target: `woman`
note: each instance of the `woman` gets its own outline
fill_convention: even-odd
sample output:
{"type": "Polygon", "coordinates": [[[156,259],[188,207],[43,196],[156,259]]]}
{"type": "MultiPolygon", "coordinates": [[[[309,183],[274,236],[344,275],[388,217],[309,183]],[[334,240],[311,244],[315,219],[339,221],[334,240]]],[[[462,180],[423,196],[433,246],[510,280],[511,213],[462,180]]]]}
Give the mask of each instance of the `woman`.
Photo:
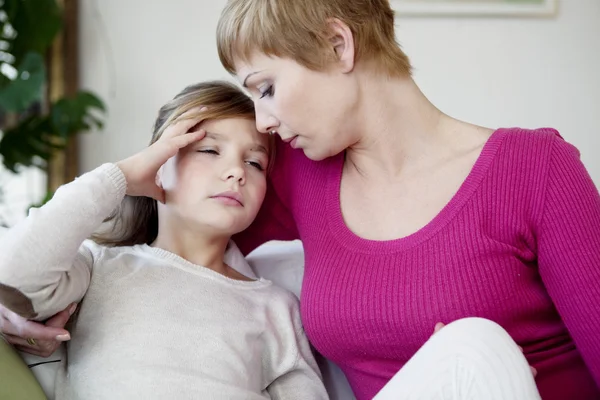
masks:
{"type": "MultiPolygon", "coordinates": [[[[309,339],[321,353],[341,366],[359,400],[372,398],[428,338],[432,324],[473,316],[484,317],[501,324],[522,347],[530,363],[538,370],[537,385],[544,400],[600,398],[600,341],[595,340],[600,323],[600,309],[593,306],[600,298],[600,197],[575,148],[564,141],[555,130],[487,129],[450,118],[429,102],[412,80],[410,62],[395,42],[393,12],[387,0],[305,0],[299,8],[297,0],[230,0],[217,27],[220,60],[254,96],[259,130],[278,134],[287,144],[279,142],[271,189],[253,226],[235,239],[245,253],[270,239],[302,239],[306,260],[302,299],[302,317],[309,339]]],[[[33,336],[41,326],[27,327],[23,321],[3,328],[33,336]]]]}

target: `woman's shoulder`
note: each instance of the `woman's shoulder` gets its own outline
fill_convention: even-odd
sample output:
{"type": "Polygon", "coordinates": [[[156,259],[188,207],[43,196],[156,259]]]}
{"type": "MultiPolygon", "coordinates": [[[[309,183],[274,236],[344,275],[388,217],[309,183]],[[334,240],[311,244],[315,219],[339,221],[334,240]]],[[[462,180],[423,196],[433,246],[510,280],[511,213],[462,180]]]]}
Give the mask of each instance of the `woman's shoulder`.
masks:
{"type": "Polygon", "coordinates": [[[531,129],[513,127],[499,129],[495,132],[490,140],[495,140],[498,144],[498,159],[497,166],[504,166],[505,168],[525,170],[532,166],[534,169],[545,168],[548,164],[556,147],[561,148],[568,149],[577,157],[579,157],[579,151],[574,146],[566,141],[556,129],[547,127],[531,129]],[[513,161],[509,164],[501,162],[508,159],[513,161]]]}
{"type": "Polygon", "coordinates": [[[513,199],[519,198],[523,199],[528,198],[541,202],[546,192],[548,181],[557,169],[561,168],[560,164],[581,164],[579,150],[562,137],[558,130],[551,128],[526,129],[522,128],[502,128],[495,131],[489,140],[488,145],[490,149],[487,154],[491,154],[489,166],[484,183],[488,190],[495,192],[499,197],[506,196],[513,199]]]}
{"type": "Polygon", "coordinates": [[[558,139],[559,140],[565,141],[557,129],[549,127],[531,128],[509,127],[507,128],[499,128],[495,133],[503,137],[509,145],[517,145],[520,147],[527,144],[533,147],[528,150],[540,150],[540,146],[545,146],[552,145],[552,143],[558,139]]]}

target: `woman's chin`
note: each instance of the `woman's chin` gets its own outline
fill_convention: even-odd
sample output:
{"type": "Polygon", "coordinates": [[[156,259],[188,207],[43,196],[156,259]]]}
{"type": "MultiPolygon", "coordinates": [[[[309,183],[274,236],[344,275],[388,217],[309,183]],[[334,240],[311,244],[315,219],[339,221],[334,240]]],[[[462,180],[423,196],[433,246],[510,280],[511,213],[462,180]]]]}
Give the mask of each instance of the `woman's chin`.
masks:
{"type": "Polygon", "coordinates": [[[302,149],[306,157],[313,161],[321,161],[338,154],[342,151],[336,153],[322,149],[306,148],[302,149]]]}

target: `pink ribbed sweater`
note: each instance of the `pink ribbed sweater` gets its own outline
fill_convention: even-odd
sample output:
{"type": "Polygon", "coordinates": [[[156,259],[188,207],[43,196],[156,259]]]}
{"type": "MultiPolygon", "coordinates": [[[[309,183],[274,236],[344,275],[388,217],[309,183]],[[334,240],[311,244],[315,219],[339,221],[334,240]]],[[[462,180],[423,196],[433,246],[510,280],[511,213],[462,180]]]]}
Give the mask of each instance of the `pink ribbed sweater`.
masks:
{"type": "Polygon", "coordinates": [[[493,320],[502,325],[523,348],[530,363],[538,369],[537,384],[544,400],[600,399],[600,277],[600,197],[594,184],[580,161],[578,151],[551,129],[525,130],[512,128],[496,130],[484,147],[471,172],[454,197],[428,225],[408,237],[387,241],[370,241],[356,236],[345,226],[340,209],[339,190],[343,159],[342,154],[320,162],[309,161],[302,153],[280,143],[271,188],[262,211],[252,227],[236,240],[245,253],[271,239],[301,239],[305,249],[306,261],[301,303],[303,322],[309,338],[318,351],[342,367],[359,400],[371,399],[429,337],[436,321],[449,322],[463,317],[478,316],[493,320]]]}

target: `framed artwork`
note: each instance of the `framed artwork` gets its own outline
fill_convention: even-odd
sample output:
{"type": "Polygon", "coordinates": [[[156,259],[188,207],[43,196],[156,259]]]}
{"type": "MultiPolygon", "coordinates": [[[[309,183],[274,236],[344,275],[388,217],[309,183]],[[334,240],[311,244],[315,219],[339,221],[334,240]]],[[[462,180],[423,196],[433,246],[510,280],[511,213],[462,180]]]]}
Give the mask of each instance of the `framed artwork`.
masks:
{"type": "Polygon", "coordinates": [[[525,17],[550,17],[556,14],[558,0],[389,0],[395,10],[398,17],[411,16],[502,16],[525,17]]]}

